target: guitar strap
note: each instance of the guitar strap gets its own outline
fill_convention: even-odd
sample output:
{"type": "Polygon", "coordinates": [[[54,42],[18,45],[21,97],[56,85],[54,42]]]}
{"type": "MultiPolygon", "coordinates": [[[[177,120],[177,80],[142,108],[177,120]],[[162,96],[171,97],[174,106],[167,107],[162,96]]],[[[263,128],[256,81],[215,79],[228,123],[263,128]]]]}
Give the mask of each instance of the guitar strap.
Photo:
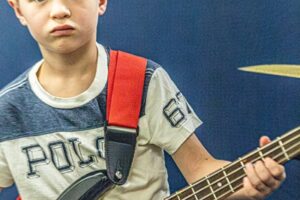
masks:
{"type": "Polygon", "coordinates": [[[110,55],[107,96],[106,117],[107,123],[105,129],[105,149],[107,172],[109,179],[115,184],[120,185],[125,183],[128,177],[134,155],[136,143],[136,138],[138,135],[138,122],[141,108],[147,60],[143,58],[123,52],[110,50],[110,55]]]}
{"type": "MultiPolygon", "coordinates": [[[[98,199],[99,195],[111,187],[111,182],[117,185],[123,185],[127,180],[135,151],[136,139],[138,135],[138,122],[141,108],[147,60],[143,58],[123,52],[110,50],[110,60],[108,76],[107,101],[106,110],[105,139],[105,148],[107,172],[97,171],[87,175],[74,183],[57,199],[61,200],[82,199],[98,199]],[[105,177],[106,172],[110,181],[106,180],[105,177]]],[[[22,200],[19,196],[16,200],[22,200]]]]}

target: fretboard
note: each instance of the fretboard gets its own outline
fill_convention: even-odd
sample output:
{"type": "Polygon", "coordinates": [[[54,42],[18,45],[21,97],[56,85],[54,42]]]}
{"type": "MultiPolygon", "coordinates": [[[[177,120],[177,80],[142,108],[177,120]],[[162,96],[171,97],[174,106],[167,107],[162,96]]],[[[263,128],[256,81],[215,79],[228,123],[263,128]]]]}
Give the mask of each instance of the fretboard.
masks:
{"type": "Polygon", "coordinates": [[[203,178],[187,187],[175,193],[169,197],[165,198],[165,200],[222,200],[229,196],[243,187],[243,179],[246,175],[244,169],[246,163],[253,163],[264,158],[269,157],[273,159],[279,163],[283,164],[295,157],[300,156],[300,127],[292,130],[263,147],[255,150],[233,162],[209,175],[207,177],[203,178]]]}

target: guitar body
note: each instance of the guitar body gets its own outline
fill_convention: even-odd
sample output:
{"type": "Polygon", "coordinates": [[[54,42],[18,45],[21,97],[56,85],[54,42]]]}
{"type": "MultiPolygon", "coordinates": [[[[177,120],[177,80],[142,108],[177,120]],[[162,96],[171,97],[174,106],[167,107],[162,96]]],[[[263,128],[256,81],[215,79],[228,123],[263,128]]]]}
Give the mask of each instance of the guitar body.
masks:
{"type": "Polygon", "coordinates": [[[88,174],[83,177],[75,182],[70,186],[59,196],[57,200],[98,200],[105,192],[113,187],[112,183],[107,176],[107,175],[105,170],[99,170],[88,174]]]}

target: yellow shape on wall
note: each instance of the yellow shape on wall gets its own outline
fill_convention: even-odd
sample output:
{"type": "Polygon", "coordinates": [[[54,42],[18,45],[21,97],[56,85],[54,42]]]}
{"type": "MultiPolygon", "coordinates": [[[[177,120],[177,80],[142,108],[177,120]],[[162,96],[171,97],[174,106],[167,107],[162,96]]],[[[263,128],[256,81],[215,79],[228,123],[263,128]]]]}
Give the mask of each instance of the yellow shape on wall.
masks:
{"type": "Polygon", "coordinates": [[[295,65],[277,64],[272,64],[268,65],[260,65],[237,68],[240,70],[248,72],[259,73],[265,74],[282,76],[296,78],[300,78],[300,65],[295,65]]]}

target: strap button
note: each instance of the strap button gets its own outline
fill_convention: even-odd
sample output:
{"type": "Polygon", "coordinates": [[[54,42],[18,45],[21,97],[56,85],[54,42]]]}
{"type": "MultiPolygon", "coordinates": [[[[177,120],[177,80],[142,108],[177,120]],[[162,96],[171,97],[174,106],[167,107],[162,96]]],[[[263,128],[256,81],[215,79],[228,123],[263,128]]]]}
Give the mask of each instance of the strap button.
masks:
{"type": "Polygon", "coordinates": [[[121,171],[116,171],[115,176],[116,178],[120,180],[121,178],[122,180],[123,175],[121,171]]]}

